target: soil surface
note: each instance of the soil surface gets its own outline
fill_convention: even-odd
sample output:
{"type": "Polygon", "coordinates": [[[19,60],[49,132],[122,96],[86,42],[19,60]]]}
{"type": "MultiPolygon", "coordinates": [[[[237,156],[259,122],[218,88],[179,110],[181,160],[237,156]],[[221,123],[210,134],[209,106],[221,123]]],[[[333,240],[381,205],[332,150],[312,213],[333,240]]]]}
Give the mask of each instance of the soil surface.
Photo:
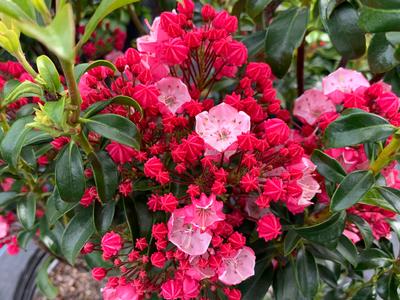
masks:
{"type": "MultiPolygon", "coordinates": [[[[60,262],[50,273],[49,277],[52,282],[59,290],[59,294],[56,300],[98,300],[102,299],[100,290],[104,283],[95,281],[91,276],[90,272],[85,268],[83,264],[79,262],[73,267],[60,262]]],[[[33,300],[47,300],[39,291],[33,300]]]]}

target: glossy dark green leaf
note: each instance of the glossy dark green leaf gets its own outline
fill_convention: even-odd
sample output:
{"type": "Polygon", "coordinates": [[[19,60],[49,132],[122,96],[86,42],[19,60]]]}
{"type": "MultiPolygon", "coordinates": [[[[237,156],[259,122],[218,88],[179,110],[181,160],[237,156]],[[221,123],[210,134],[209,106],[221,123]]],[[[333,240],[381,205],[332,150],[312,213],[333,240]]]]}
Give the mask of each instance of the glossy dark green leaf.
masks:
{"type": "Polygon", "coordinates": [[[395,9],[391,10],[381,9],[365,6],[362,6],[360,10],[360,15],[359,24],[366,32],[370,32],[374,33],[379,32],[400,31],[400,9],[395,9]]]}
{"type": "Polygon", "coordinates": [[[125,145],[138,149],[139,149],[140,145],[139,138],[140,140],[139,133],[135,124],[129,120],[125,118],[118,115],[112,114],[101,114],[85,120],[85,124],[88,129],[97,133],[104,137],[125,145]]]}
{"type": "Polygon", "coordinates": [[[110,201],[102,205],[99,203],[95,203],[94,206],[94,212],[93,210],[94,216],[95,228],[100,234],[104,234],[110,227],[112,223],[114,217],[116,201],[110,201]]]}
{"type": "Polygon", "coordinates": [[[395,49],[392,45],[386,38],[385,33],[376,33],[373,37],[370,43],[368,50],[368,61],[370,68],[373,73],[384,73],[389,71],[397,65],[398,65],[399,61],[394,57],[395,49]]]}
{"type": "Polygon", "coordinates": [[[273,288],[275,299],[284,300],[302,300],[304,299],[301,295],[296,283],[294,279],[295,274],[294,273],[294,266],[289,262],[284,267],[280,267],[275,273],[273,284],[273,288]]]}
{"type": "Polygon", "coordinates": [[[260,30],[245,37],[242,41],[246,46],[248,50],[248,54],[250,58],[257,55],[261,53],[265,45],[265,41],[266,31],[264,30],[260,30]]]}
{"type": "Polygon", "coordinates": [[[125,218],[129,229],[132,240],[136,240],[136,238],[138,238],[140,234],[140,230],[139,225],[137,213],[135,206],[135,204],[132,199],[128,198],[123,198],[123,206],[125,218]]]}
{"type": "Polygon", "coordinates": [[[265,41],[265,45],[266,61],[271,67],[275,75],[281,78],[286,74],[291,64],[294,50],[299,47],[305,34],[308,21],[309,10],[305,8],[293,8],[281,11],[269,26],[268,25],[265,41]]]}
{"type": "Polygon", "coordinates": [[[85,31],[79,42],[80,46],[86,43],[89,39],[91,35],[96,28],[100,21],[113,11],[119,8],[134,2],[139,1],[137,0],[103,0],[98,7],[95,12],[91,17],[85,27],[85,31]]]}
{"type": "Polygon", "coordinates": [[[56,188],[47,200],[46,207],[46,215],[49,225],[54,225],[57,221],[59,219],[64,215],[70,211],[80,203],[76,202],[78,203],[72,203],[64,202],[61,198],[57,190],[56,188]]]}
{"type": "Polygon", "coordinates": [[[37,157],[35,153],[35,150],[33,146],[28,146],[23,148],[22,148],[20,156],[22,159],[27,165],[29,167],[33,170],[35,170],[37,167],[37,157]]]}
{"type": "Polygon", "coordinates": [[[400,0],[361,0],[361,3],[367,6],[376,8],[389,9],[400,9],[400,0]]]}
{"type": "Polygon", "coordinates": [[[368,191],[359,202],[360,203],[378,207],[391,211],[396,212],[395,208],[387,201],[385,199],[379,192],[376,188],[377,187],[374,187],[368,191]]]}
{"type": "Polygon", "coordinates": [[[287,256],[296,248],[299,243],[301,239],[301,236],[297,234],[297,232],[293,230],[289,230],[284,240],[284,255],[287,256]]]}
{"type": "Polygon", "coordinates": [[[376,187],[375,189],[379,192],[382,197],[389,203],[398,214],[400,214],[400,190],[394,188],[386,187],[376,187]]]}
{"type": "Polygon", "coordinates": [[[392,91],[398,96],[400,96],[400,67],[398,66],[386,73],[384,77],[384,81],[392,86],[392,91]]]}
{"type": "Polygon", "coordinates": [[[371,171],[356,171],[347,175],[340,184],[333,195],[331,201],[330,207],[332,211],[339,211],[344,210],[352,206],[361,200],[361,199],[372,187],[375,182],[373,174],[371,171]]]}
{"type": "Polygon", "coordinates": [[[338,278],[335,276],[334,272],[325,266],[323,265],[318,264],[317,266],[318,268],[318,272],[320,276],[321,280],[328,284],[330,287],[335,288],[337,287],[338,283],[338,278]]]}
{"type": "Polygon", "coordinates": [[[61,254],[56,236],[53,234],[49,228],[47,221],[45,217],[41,217],[39,221],[39,230],[40,234],[39,236],[40,240],[46,247],[49,250],[55,255],[57,255],[57,256],[61,254]]]}
{"type": "Polygon", "coordinates": [[[353,297],[352,296],[351,300],[375,300],[375,298],[373,295],[373,287],[371,286],[365,286],[367,287],[363,287],[357,291],[353,297]]]}
{"type": "Polygon", "coordinates": [[[36,231],[34,227],[33,229],[29,230],[22,230],[18,232],[17,236],[18,246],[21,248],[25,250],[26,249],[29,242],[34,236],[36,231]]]}
{"type": "Polygon", "coordinates": [[[59,92],[63,90],[63,87],[60,81],[59,75],[57,70],[54,64],[51,60],[50,58],[45,55],[42,55],[37,58],[36,62],[39,73],[41,78],[44,80],[45,86],[48,90],[54,93],[59,92]]]}
{"type": "Polygon", "coordinates": [[[51,142],[53,139],[48,133],[38,130],[34,130],[29,131],[25,139],[24,146],[33,145],[39,144],[47,142],[51,142]]]}
{"type": "Polygon", "coordinates": [[[294,228],[299,235],[306,239],[314,242],[320,244],[325,245],[325,244],[333,241],[335,242],[341,236],[344,229],[345,223],[346,214],[343,210],[342,212],[334,214],[323,222],[315,225],[310,226],[298,227],[294,228]]]}
{"type": "Polygon", "coordinates": [[[28,133],[31,129],[24,127],[34,119],[30,116],[16,120],[11,126],[11,127],[5,136],[2,140],[0,144],[0,150],[2,157],[12,168],[16,168],[19,156],[26,137],[28,133]]]}
{"type": "Polygon", "coordinates": [[[271,3],[273,1],[271,0],[247,0],[247,11],[250,16],[250,17],[254,18],[256,17],[263,12],[267,5],[271,3]]]}
{"type": "Polygon", "coordinates": [[[396,129],[383,118],[377,115],[363,112],[355,112],[350,114],[344,115],[333,122],[326,128],[324,138],[325,145],[329,148],[339,148],[352,145],[355,145],[382,140],[394,133],[396,129]]]}
{"type": "Polygon", "coordinates": [[[1,192],[0,195],[0,207],[4,208],[5,207],[14,202],[15,202],[18,197],[18,194],[15,192],[1,192]]]}
{"type": "Polygon", "coordinates": [[[362,236],[365,244],[365,247],[368,248],[372,245],[373,239],[372,229],[371,228],[368,222],[367,222],[362,218],[356,215],[349,215],[348,218],[349,221],[356,225],[362,236]]]}
{"type": "Polygon", "coordinates": [[[127,106],[132,107],[138,112],[142,115],[143,115],[143,110],[138,102],[130,97],[121,95],[120,96],[112,97],[114,98],[104,101],[100,101],[95,103],[86,109],[84,113],[84,118],[89,118],[100,112],[106,108],[108,106],[112,104],[118,104],[127,106]]]}
{"type": "Polygon", "coordinates": [[[100,200],[104,202],[113,201],[113,197],[118,186],[118,172],[117,167],[110,157],[106,152],[101,151],[97,153],[93,153],[89,155],[89,159],[91,163],[92,168],[97,190],[100,200]]]}
{"type": "Polygon", "coordinates": [[[241,291],[242,293],[242,299],[245,300],[263,299],[272,283],[274,272],[272,265],[269,261],[263,260],[259,260],[261,261],[256,262],[255,271],[255,275],[246,280],[238,286],[241,291]]]}
{"type": "Polygon", "coordinates": [[[55,259],[52,257],[48,257],[42,264],[38,270],[36,277],[36,284],[39,289],[47,299],[54,299],[56,298],[58,294],[58,290],[49,279],[49,267],[50,263],[55,259]]]}
{"type": "Polygon", "coordinates": [[[17,214],[19,222],[25,227],[23,228],[30,229],[34,225],[36,212],[36,207],[37,197],[33,193],[29,193],[26,197],[23,197],[18,201],[17,206],[17,214]]]}
{"type": "Polygon", "coordinates": [[[84,194],[85,188],[85,181],[83,163],[81,155],[79,149],[75,143],[71,141],[71,142],[64,147],[59,156],[56,163],[55,169],[55,173],[56,183],[57,189],[62,199],[67,202],[79,202],[84,194]]]}
{"type": "Polygon", "coordinates": [[[390,265],[391,263],[391,259],[386,253],[379,249],[375,248],[368,248],[370,249],[366,249],[360,253],[357,268],[359,270],[374,269],[382,267],[386,267],[390,265]]]}
{"type": "Polygon", "coordinates": [[[297,284],[303,296],[307,299],[313,299],[316,294],[318,290],[319,280],[319,275],[317,266],[314,258],[312,254],[307,251],[303,248],[298,251],[297,256],[295,267],[295,276],[297,284]]]}
{"type": "Polygon", "coordinates": [[[95,231],[93,217],[93,211],[92,207],[85,208],[80,206],[79,209],[71,220],[66,227],[62,236],[61,247],[63,253],[66,259],[72,264],[74,264],[75,260],[83,246],[89,239],[95,231]]]}
{"type": "Polygon", "coordinates": [[[335,183],[339,183],[343,180],[346,175],[346,173],[343,168],[338,161],[318,149],[313,151],[311,158],[312,161],[317,167],[318,172],[327,179],[335,183]]]}
{"type": "Polygon", "coordinates": [[[330,38],[333,45],[342,56],[348,59],[358,58],[364,54],[366,49],[365,33],[358,27],[358,12],[350,3],[346,2],[335,8],[327,20],[323,21],[324,26],[330,38]]]}
{"type": "Polygon", "coordinates": [[[339,239],[338,245],[337,245],[336,249],[349,263],[355,267],[357,266],[358,262],[358,253],[356,247],[351,240],[349,240],[346,236],[342,235],[339,239]]]}

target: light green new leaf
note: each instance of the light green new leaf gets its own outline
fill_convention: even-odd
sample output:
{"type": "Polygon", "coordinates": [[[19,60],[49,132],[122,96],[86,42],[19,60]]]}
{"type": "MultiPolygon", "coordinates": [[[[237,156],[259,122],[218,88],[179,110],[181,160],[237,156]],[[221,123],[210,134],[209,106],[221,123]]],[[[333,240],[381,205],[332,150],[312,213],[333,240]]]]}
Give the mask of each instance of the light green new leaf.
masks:
{"type": "Polygon", "coordinates": [[[18,22],[18,26],[23,33],[41,42],[51,51],[63,60],[70,62],[74,62],[75,56],[75,51],[74,47],[75,43],[75,27],[72,8],[71,4],[65,4],[57,13],[53,21],[48,26],[44,27],[32,22],[26,22],[24,21],[18,22]]]}
{"type": "Polygon", "coordinates": [[[54,64],[50,59],[50,58],[45,55],[42,55],[37,58],[36,62],[39,73],[41,77],[44,81],[44,83],[47,89],[53,93],[62,91],[63,87],[60,81],[59,75],[57,70],[54,64]]]}

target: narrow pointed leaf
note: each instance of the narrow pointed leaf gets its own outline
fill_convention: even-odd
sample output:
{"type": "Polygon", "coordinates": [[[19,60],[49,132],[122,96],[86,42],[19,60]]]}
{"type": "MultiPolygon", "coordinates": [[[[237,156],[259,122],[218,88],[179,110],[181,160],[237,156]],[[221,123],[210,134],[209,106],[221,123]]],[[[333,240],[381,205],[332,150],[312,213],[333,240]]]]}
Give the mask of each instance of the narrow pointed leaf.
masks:
{"type": "Polygon", "coordinates": [[[94,221],[96,230],[101,234],[104,234],[110,227],[112,223],[114,217],[116,201],[110,201],[102,205],[99,203],[95,203],[93,212],[94,214],[94,221]]]}
{"type": "Polygon", "coordinates": [[[70,143],[66,145],[59,155],[59,157],[57,160],[55,168],[55,173],[56,183],[57,189],[62,199],[67,202],[79,202],[84,193],[85,189],[85,181],[83,163],[80,151],[75,143],[71,141],[70,143]]]}
{"type": "Polygon", "coordinates": [[[338,161],[321,151],[317,149],[312,153],[311,159],[316,166],[319,173],[327,179],[333,182],[338,183],[342,181],[346,175],[346,173],[343,168],[338,161]]]}
{"type": "Polygon", "coordinates": [[[74,264],[75,260],[83,246],[89,239],[95,231],[93,217],[93,209],[90,207],[86,208],[80,207],[76,214],[71,220],[66,227],[64,232],[62,236],[61,247],[65,257],[71,264],[74,264]]]}
{"type": "Polygon", "coordinates": [[[375,181],[372,171],[356,171],[349,174],[345,177],[336,190],[332,197],[330,206],[332,211],[339,211],[344,210],[350,207],[360,201],[365,194],[371,189],[375,181]]]}
{"type": "Polygon", "coordinates": [[[85,109],[84,116],[85,118],[89,118],[95,115],[100,112],[108,106],[112,104],[117,104],[124,105],[130,107],[132,107],[143,116],[143,111],[139,103],[135,100],[130,97],[126,96],[117,96],[113,98],[105,101],[103,101],[97,102],[92,105],[86,110],[85,109]]]}
{"type": "Polygon", "coordinates": [[[313,299],[316,294],[318,290],[319,276],[318,269],[313,255],[304,249],[301,249],[298,251],[295,268],[295,273],[296,281],[301,292],[306,299],[313,299]]]}
{"type": "Polygon", "coordinates": [[[129,120],[118,115],[112,114],[101,114],[85,120],[85,124],[88,129],[97,133],[104,137],[122,144],[138,149],[140,145],[139,142],[139,134],[137,128],[135,124],[129,120]]]}
{"type": "Polygon", "coordinates": [[[44,81],[46,86],[49,91],[53,92],[53,93],[62,91],[63,89],[62,85],[61,84],[58,72],[54,64],[50,59],[50,58],[45,55],[42,55],[37,58],[36,62],[39,73],[41,77],[44,81]]]}
{"type": "Polygon", "coordinates": [[[37,199],[35,195],[31,193],[30,193],[25,197],[21,198],[18,202],[17,207],[17,213],[18,219],[24,227],[24,228],[29,229],[33,227],[35,221],[36,209],[36,203],[37,199]]]}
{"type": "Polygon", "coordinates": [[[339,239],[339,241],[336,249],[349,263],[355,267],[357,266],[358,262],[358,253],[356,248],[352,241],[349,240],[346,236],[342,235],[339,239]]]}

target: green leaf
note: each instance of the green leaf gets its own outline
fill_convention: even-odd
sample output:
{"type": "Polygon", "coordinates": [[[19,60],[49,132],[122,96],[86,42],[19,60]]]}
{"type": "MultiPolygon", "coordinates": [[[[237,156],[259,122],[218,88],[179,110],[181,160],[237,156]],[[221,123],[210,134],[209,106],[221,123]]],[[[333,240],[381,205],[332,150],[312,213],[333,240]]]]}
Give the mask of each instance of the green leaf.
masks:
{"type": "Polygon", "coordinates": [[[61,198],[56,188],[53,192],[50,196],[47,201],[46,206],[46,216],[48,220],[49,225],[54,225],[57,221],[59,219],[78,205],[80,203],[72,203],[64,202],[61,198]]]}
{"type": "Polygon", "coordinates": [[[88,158],[90,160],[96,185],[96,187],[100,200],[104,202],[113,201],[113,197],[118,186],[118,172],[117,167],[115,164],[106,152],[99,152],[97,153],[91,153],[88,158]]]}
{"type": "Polygon", "coordinates": [[[267,5],[271,3],[273,1],[271,0],[247,0],[247,6],[246,4],[248,14],[249,14],[251,18],[255,18],[256,17],[261,13],[263,12],[267,5]]]}
{"type": "Polygon", "coordinates": [[[100,203],[95,203],[94,206],[94,211],[93,209],[94,217],[95,227],[97,231],[101,234],[104,234],[110,227],[112,223],[114,217],[116,201],[109,201],[102,206],[100,203]]]}
{"type": "Polygon", "coordinates": [[[18,219],[23,226],[24,228],[29,229],[33,227],[35,220],[36,208],[36,204],[37,198],[33,193],[29,193],[27,196],[20,199],[17,204],[17,213],[18,219]]]}
{"type": "Polygon", "coordinates": [[[380,73],[384,73],[389,71],[395,67],[399,63],[395,57],[394,58],[395,48],[389,42],[386,38],[385,33],[376,33],[373,37],[370,43],[368,50],[368,61],[371,71],[376,74],[380,73]]]}
{"type": "Polygon", "coordinates": [[[389,266],[391,263],[391,259],[386,253],[379,249],[375,248],[370,248],[364,250],[360,253],[357,268],[357,270],[376,269],[376,268],[385,267],[389,266]]]}
{"type": "Polygon", "coordinates": [[[345,2],[334,9],[329,18],[323,21],[324,26],[330,38],[333,45],[342,56],[348,59],[352,59],[360,57],[365,53],[366,45],[365,34],[359,27],[357,23],[358,21],[358,14],[356,9],[349,3],[345,2]]]}
{"type": "Polygon", "coordinates": [[[400,9],[379,9],[366,6],[361,6],[360,13],[359,24],[366,32],[370,32],[374,33],[379,32],[400,31],[400,9]]]}
{"type": "Polygon", "coordinates": [[[100,114],[102,115],[97,115],[89,119],[84,120],[85,124],[88,129],[97,133],[106,138],[113,140],[117,142],[134,148],[139,149],[140,145],[138,139],[139,141],[139,134],[136,125],[128,119],[115,114],[100,114]]]}
{"type": "Polygon", "coordinates": [[[308,21],[309,10],[305,8],[295,8],[281,11],[267,28],[265,43],[266,62],[271,66],[274,74],[280,78],[284,76],[288,70],[291,64],[294,50],[299,47],[305,34],[308,21]]]}
{"type": "Polygon", "coordinates": [[[255,270],[255,275],[245,281],[239,285],[239,289],[241,290],[242,294],[242,300],[248,300],[263,299],[272,283],[274,272],[274,268],[273,270],[272,264],[262,259],[256,263],[255,270]]]}
{"type": "Polygon", "coordinates": [[[18,232],[17,236],[18,246],[25,250],[27,246],[29,241],[32,239],[35,234],[35,226],[33,229],[29,230],[22,230],[18,232]]]}
{"type": "Polygon", "coordinates": [[[245,37],[242,41],[246,46],[248,50],[248,53],[249,57],[253,57],[261,53],[261,52],[265,46],[265,42],[266,32],[265,30],[260,30],[245,37]]]}
{"type": "Polygon", "coordinates": [[[71,264],[74,264],[76,258],[84,245],[90,238],[95,231],[93,217],[93,211],[91,207],[85,208],[80,206],[79,209],[75,215],[71,220],[66,227],[64,232],[62,236],[61,247],[65,257],[71,264]]]}
{"type": "Polygon", "coordinates": [[[88,41],[91,35],[101,20],[113,11],[119,8],[124,6],[135,2],[139,0],[102,0],[100,4],[93,15],[92,16],[85,27],[85,30],[84,34],[79,42],[80,45],[82,45],[88,41]]]}
{"type": "Polygon", "coordinates": [[[36,62],[39,73],[42,79],[44,80],[45,86],[48,90],[54,93],[63,91],[63,87],[60,81],[59,75],[57,70],[54,64],[50,59],[50,58],[45,55],[42,55],[37,58],[36,62]]]}
{"type": "Polygon", "coordinates": [[[284,255],[287,256],[292,253],[292,251],[296,248],[299,243],[301,239],[300,235],[297,234],[296,231],[292,230],[289,230],[285,238],[284,243],[284,255]]]}
{"type": "Polygon", "coordinates": [[[386,187],[375,187],[375,188],[379,193],[393,208],[399,215],[400,213],[400,190],[394,188],[386,187]]]}
{"type": "Polygon", "coordinates": [[[305,299],[301,295],[296,283],[294,281],[294,269],[293,264],[289,262],[284,267],[280,267],[275,273],[273,284],[273,288],[275,299],[284,300],[300,300],[305,299]]]}
{"type": "Polygon", "coordinates": [[[307,251],[303,248],[298,251],[297,256],[295,267],[295,275],[297,284],[301,292],[306,299],[313,299],[317,292],[318,291],[319,277],[318,269],[314,258],[312,254],[307,251]]]}
{"type": "Polygon", "coordinates": [[[72,8],[71,4],[65,4],[58,10],[56,15],[52,22],[48,26],[44,27],[40,26],[36,23],[32,22],[19,22],[18,25],[22,32],[44,44],[47,48],[63,60],[70,62],[74,62],[75,56],[74,42],[75,36],[75,27],[72,8]]]}
{"type": "Polygon", "coordinates": [[[395,132],[395,127],[389,124],[386,119],[374,114],[362,112],[355,112],[350,114],[344,115],[333,122],[326,128],[324,138],[325,145],[329,148],[338,148],[383,140],[395,132]]]}
{"type": "Polygon", "coordinates": [[[348,218],[349,221],[356,225],[362,236],[366,248],[368,248],[372,245],[373,239],[372,229],[371,228],[368,222],[367,222],[362,218],[356,215],[349,215],[348,218]]]}
{"type": "Polygon", "coordinates": [[[39,236],[41,241],[46,247],[49,250],[55,255],[57,255],[57,256],[61,254],[56,236],[53,234],[49,228],[47,221],[45,217],[41,217],[39,221],[39,226],[40,236],[39,236]]]}
{"type": "Polygon", "coordinates": [[[361,0],[362,4],[363,4],[370,7],[388,9],[400,9],[400,0],[361,0]]]}
{"type": "Polygon", "coordinates": [[[89,118],[95,115],[103,110],[108,106],[112,104],[117,104],[132,107],[137,111],[143,116],[143,110],[139,103],[135,100],[128,96],[125,96],[121,95],[105,101],[96,102],[85,110],[84,114],[84,118],[89,118]]]}
{"type": "Polygon", "coordinates": [[[326,154],[320,150],[317,149],[313,151],[311,158],[312,161],[317,167],[318,172],[327,179],[333,182],[338,183],[342,181],[346,175],[346,173],[338,161],[326,154]]]}
{"type": "Polygon", "coordinates": [[[39,130],[32,129],[34,130],[29,131],[27,135],[26,136],[25,141],[23,145],[25,148],[25,146],[34,145],[40,144],[48,142],[50,142],[54,139],[47,133],[39,130]]]}
{"type": "Polygon", "coordinates": [[[391,211],[396,212],[395,208],[387,201],[385,199],[379,192],[376,187],[373,187],[373,188],[369,190],[359,202],[365,204],[375,206],[386,209],[391,211]]]}
{"type": "Polygon", "coordinates": [[[32,12],[30,8],[34,8],[27,4],[28,3],[23,4],[23,2],[26,2],[30,0],[23,0],[18,3],[17,1],[13,0],[3,0],[1,1],[0,2],[0,12],[4,13],[4,14],[14,18],[18,20],[28,20],[32,21],[35,19],[34,10],[32,14],[32,12]]]}
{"type": "Polygon", "coordinates": [[[140,231],[137,213],[136,209],[135,204],[132,199],[124,198],[123,199],[123,206],[126,223],[128,226],[131,235],[131,239],[134,240],[140,236],[140,231]]]}
{"type": "Polygon", "coordinates": [[[51,282],[49,278],[49,273],[48,271],[50,263],[55,259],[52,257],[48,257],[42,264],[38,270],[36,277],[36,283],[39,289],[47,299],[54,299],[56,298],[58,294],[58,290],[51,282]]]}
{"type": "Polygon", "coordinates": [[[85,188],[85,181],[83,163],[81,155],[79,149],[73,141],[72,141],[64,147],[59,156],[56,162],[55,169],[55,173],[56,183],[57,189],[62,199],[67,202],[79,202],[84,194],[85,188]]]}
{"type": "Polygon", "coordinates": [[[8,163],[11,168],[16,168],[22,147],[24,143],[26,137],[31,128],[25,126],[34,119],[30,116],[29,117],[25,117],[17,120],[12,124],[10,129],[2,140],[0,144],[0,151],[3,159],[8,163]]]}
{"type": "Polygon", "coordinates": [[[114,64],[109,61],[105,60],[97,60],[89,63],[85,63],[77,65],[74,68],[74,72],[76,81],[79,82],[79,81],[83,74],[96,67],[102,66],[110,69],[115,72],[114,73],[118,70],[117,69],[114,64]]]}
{"type": "Polygon", "coordinates": [[[43,92],[40,86],[30,81],[26,80],[14,87],[14,89],[8,94],[5,97],[1,104],[4,107],[24,97],[29,97],[36,96],[41,97],[43,96],[43,92]]]}
{"type": "Polygon", "coordinates": [[[62,97],[60,100],[56,101],[46,102],[43,107],[43,111],[45,111],[47,115],[59,128],[63,128],[66,122],[64,111],[65,109],[65,97],[62,97]]]}
{"type": "Polygon", "coordinates": [[[332,243],[332,244],[336,243],[338,238],[341,236],[344,229],[346,214],[344,210],[342,212],[334,214],[327,219],[323,222],[312,226],[296,227],[293,229],[301,236],[306,239],[316,243],[324,245],[328,243],[332,243]]]}
{"type": "Polygon", "coordinates": [[[356,171],[347,175],[340,184],[333,195],[331,201],[330,207],[332,211],[339,211],[344,210],[352,206],[361,200],[361,199],[371,188],[375,182],[373,174],[371,171],[356,171]]]}
{"type": "Polygon", "coordinates": [[[85,255],[84,258],[89,268],[99,267],[108,268],[114,267],[113,266],[112,262],[108,261],[104,261],[103,259],[100,251],[94,251],[90,253],[85,255]]]}
{"type": "Polygon", "coordinates": [[[19,197],[17,193],[15,192],[0,192],[0,207],[4,208],[5,207],[14,202],[19,197]]]}
{"type": "Polygon", "coordinates": [[[336,249],[349,263],[355,267],[357,266],[358,260],[358,253],[356,248],[352,241],[347,238],[346,236],[342,235],[339,239],[338,245],[337,245],[336,249]]]}

